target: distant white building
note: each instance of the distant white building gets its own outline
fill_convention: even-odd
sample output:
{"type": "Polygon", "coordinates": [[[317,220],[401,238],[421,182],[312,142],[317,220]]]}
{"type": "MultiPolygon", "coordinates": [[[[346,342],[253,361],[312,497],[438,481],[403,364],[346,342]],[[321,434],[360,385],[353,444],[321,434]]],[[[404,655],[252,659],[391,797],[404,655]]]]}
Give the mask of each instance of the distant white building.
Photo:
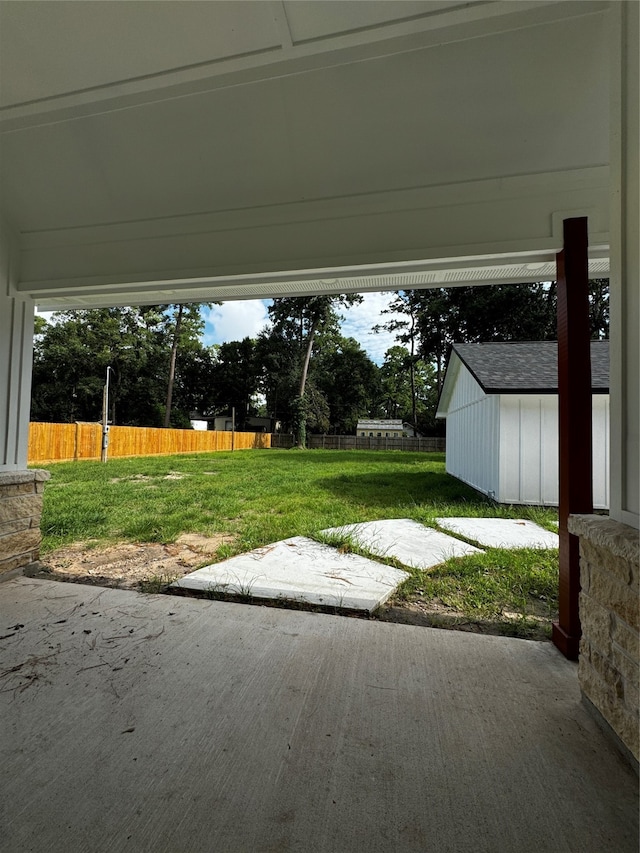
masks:
{"type": "MultiPolygon", "coordinates": [[[[446,418],[446,468],[447,472],[501,503],[541,505],[557,505],[559,496],[557,342],[454,344],[445,376],[436,417],[446,418]]],[[[593,458],[593,492],[594,508],[605,509],[609,508],[609,341],[595,341],[591,343],[593,458]]]]}
{"type": "Polygon", "coordinates": [[[364,419],[357,422],[356,435],[360,437],[422,437],[420,433],[409,423],[405,422],[400,419],[364,419]]]}

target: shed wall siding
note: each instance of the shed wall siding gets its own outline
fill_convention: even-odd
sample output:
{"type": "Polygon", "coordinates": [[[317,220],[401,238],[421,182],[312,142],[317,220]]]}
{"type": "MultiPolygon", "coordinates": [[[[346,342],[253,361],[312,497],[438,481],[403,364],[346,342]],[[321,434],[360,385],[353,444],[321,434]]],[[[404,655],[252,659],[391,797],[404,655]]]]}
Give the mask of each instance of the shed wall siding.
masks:
{"type": "Polygon", "coordinates": [[[488,397],[465,368],[461,369],[451,401],[447,417],[447,439],[446,466],[447,472],[484,493],[493,496],[498,487],[499,409],[499,401],[497,397],[488,397]]]}
{"type": "MultiPolygon", "coordinates": [[[[558,505],[558,401],[556,395],[530,396],[501,395],[500,399],[500,465],[499,486],[496,497],[499,502],[538,505],[558,505]]],[[[609,404],[607,395],[593,395],[593,456],[594,508],[607,509],[609,504],[608,484],[609,480],[609,404]]]]}

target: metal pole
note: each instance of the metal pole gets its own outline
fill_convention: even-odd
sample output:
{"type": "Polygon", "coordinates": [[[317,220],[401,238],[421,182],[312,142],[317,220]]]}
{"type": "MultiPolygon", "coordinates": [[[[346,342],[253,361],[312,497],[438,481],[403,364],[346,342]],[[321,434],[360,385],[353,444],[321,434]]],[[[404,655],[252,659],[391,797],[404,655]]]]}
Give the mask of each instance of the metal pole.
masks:
{"type": "Polygon", "coordinates": [[[235,407],[232,407],[232,443],[231,450],[234,451],[235,447],[235,407]]]}
{"type": "Polygon", "coordinates": [[[103,390],[102,424],[102,439],[101,460],[103,463],[107,461],[108,451],[108,434],[109,430],[108,421],[109,393],[109,379],[111,367],[107,365],[106,372],[106,381],[103,390]]]}

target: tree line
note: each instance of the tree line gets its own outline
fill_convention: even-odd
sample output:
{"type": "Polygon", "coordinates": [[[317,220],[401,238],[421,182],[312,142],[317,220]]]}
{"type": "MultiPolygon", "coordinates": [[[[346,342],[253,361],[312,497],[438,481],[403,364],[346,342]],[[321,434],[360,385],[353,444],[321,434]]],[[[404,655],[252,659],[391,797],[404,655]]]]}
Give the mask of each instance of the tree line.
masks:
{"type": "MultiPolygon", "coordinates": [[[[50,324],[37,317],[33,367],[32,420],[56,422],[100,421],[106,366],[112,367],[109,421],[123,425],[189,428],[192,413],[209,416],[235,411],[237,429],[243,429],[251,417],[266,416],[296,437],[297,444],[304,446],[306,432],[352,434],[359,418],[400,418],[413,424],[422,434],[436,434],[442,427],[434,416],[452,342],[547,340],[556,338],[556,289],[553,283],[401,291],[395,294],[386,313],[392,316],[371,330],[395,332],[397,344],[388,349],[379,367],[355,339],[342,335],[340,310],[362,300],[356,295],[275,298],[268,309],[270,323],[255,337],[206,347],[203,343],[203,304],[146,306],[57,312],[50,324]]],[[[608,280],[590,281],[590,313],[592,338],[608,338],[608,280]]]]}

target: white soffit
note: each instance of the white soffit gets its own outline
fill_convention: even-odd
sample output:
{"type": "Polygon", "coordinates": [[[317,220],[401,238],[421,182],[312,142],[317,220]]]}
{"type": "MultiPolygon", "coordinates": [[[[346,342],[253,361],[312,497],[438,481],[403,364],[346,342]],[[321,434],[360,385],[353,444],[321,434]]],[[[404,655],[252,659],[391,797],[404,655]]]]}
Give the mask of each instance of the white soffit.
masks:
{"type": "MultiPolygon", "coordinates": [[[[31,292],[40,310],[49,310],[187,301],[224,301],[324,294],[379,292],[440,287],[538,282],[556,280],[556,261],[508,260],[482,265],[476,261],[462,267],[460,259],[443,259],[426,265],[397,264],[387,269],[376,267],[367,268],[312,270],[305,273],[298,271],[290,273],[232,277],[219,280],[163,281],[64,288],[61,294],[31,292]]],[[[607,256],[589,259],[589,275],[593,278],[608,277],[609,261],[607,256]]]]}

